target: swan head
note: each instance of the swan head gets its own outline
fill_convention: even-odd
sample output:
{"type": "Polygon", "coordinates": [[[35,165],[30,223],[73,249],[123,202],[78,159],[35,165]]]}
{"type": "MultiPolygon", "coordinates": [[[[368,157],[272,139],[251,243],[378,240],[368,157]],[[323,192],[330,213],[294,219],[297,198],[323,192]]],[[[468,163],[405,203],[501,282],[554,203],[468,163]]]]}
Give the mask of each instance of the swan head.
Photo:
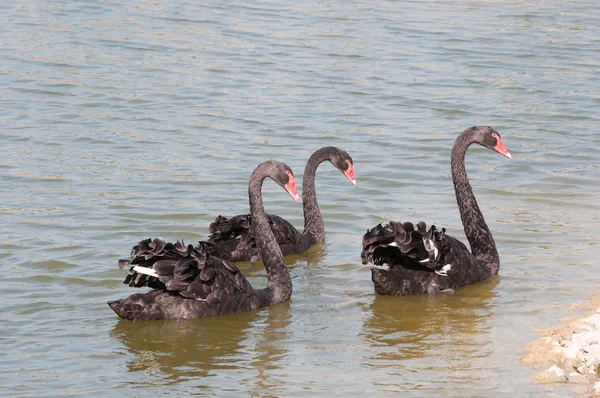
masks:
{"type": "Polygon", "coordinates": [[[270,160],[262,163],[256,168],[252,175],[251,180],[258,178],[262,181],[264,178],[268,177],[284,188],[287,193],[296,201],[300,201],[300,197],[297,192],[296,185],[293,172],[289,166],[284,163],[272,160],[270,160]]]}
{"type": "Polygon", "coordinates": [[[471,128],[472,132],[474,136],[474,142],[475,142],[504,156],[509,159],[513,158],[502,142],[500,134],[495,130],[488,126],[476,126],[471,128]]]}
{"type": "Polygon", "coordinates": [[[353,161],[350,155],[345,151],[341,149],[336,147],[332,147],[331,154],[329,158],[330,162],[352,183],[352,185],[356,186],[356,181],[354,175],[353,165],[353,161]]]}

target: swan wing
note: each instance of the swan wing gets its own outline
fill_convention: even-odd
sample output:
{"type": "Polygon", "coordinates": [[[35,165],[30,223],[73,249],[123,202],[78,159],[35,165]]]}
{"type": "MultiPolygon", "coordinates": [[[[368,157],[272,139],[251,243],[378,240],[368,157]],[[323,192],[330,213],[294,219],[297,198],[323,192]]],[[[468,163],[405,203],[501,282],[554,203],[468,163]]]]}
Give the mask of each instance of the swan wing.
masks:
{"type": "Polygon", "coordinates": [[[135,246],[129,261],[130,271],[124,282],[133,287],[140,287],[144,286],[177,294],[184,298],[200,300],[215,304],[237,295],[250,296],[255,292],[247,280],[236,266],[230,262],[211,255],[196,248],[191,245],[185,246],[183,242],[171,243],[165,243],[158,251],[149,244],[154,241],[146,240],[135,246]]]}

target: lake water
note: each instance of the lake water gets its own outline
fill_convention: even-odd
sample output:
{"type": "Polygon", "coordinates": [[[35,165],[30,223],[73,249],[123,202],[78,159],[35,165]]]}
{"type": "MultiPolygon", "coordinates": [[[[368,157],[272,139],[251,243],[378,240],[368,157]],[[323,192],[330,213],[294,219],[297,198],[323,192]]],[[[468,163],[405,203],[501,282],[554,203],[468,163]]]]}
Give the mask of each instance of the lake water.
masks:
{"type": "MultiPolygon", "coordinates": [[[[475,397],[484,396],[561,397],[571,394],[571,386],[547,387],[530,382],[534,370],[519,363],[525,344],[536,337],[535,329],[552,326],[569,313],[569,305],[600,294],[599,213],[600,3],[593,1],[371,1],[317,2],[75,1],[14,1],[0,8],[0,132],[3,146],[0,161],[0,322],[0,389],[5,397],[74,396],[330,396],[475,397]],[[295,291],[290,302],[250,313],[188,321],[130,322],[118,319],[105,302],[132,294],[116,264],[139,240],[157,236],[192,243],[206,237],[213,217],[248,212],[247,181],[254,166],[269,158],[286,161],[300,182],[305,162],[313,151],[328,144],[342,147],[353,156],[358,186],[352,187],[330,164],[322,164],[317,175],[317,191],[327,233],[326,242],[302,255],[287,257],[295,291]],[[375,295],[368,268],[360,263],[361,237],[368,228],[391,219],[431,222],[464,239],[450,175],[450,149],[458,133],[474,124],[496,127],[513,157],[511,161],[480,147],[469,150],[466,166],[477,198],[495,238],[501,258],[500,275],[478,285],[457,290],[455,295],[384,297],[375,295]]],[[[270,181],[263,188],[266,209],[302,228],[302,208],[270,181]]],[[[256,287],[267,284],[261,263],[239,265],[256,287]]]]}

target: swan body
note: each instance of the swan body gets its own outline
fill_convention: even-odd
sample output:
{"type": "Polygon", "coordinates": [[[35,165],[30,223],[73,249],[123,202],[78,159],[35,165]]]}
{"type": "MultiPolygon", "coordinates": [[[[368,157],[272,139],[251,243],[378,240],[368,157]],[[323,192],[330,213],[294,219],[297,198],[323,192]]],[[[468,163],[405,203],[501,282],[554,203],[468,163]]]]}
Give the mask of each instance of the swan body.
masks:
{"type": "MultiPolygon", "coordinates": [[[[316,243],[324,240],[325,236],[323,221],[317,202],[315,186],[315,176],[317,168],[322,162],[329,160],[354,185],[356,185],[353,169],[353,161],[348,153],[338,147],[325,147],[316,151],[309,159],[305,168],[303,179],[303,190],[302,194],[305,223],[303,232],[299,231],[285,219],[276,215],[268,215],[269,224],[272,230],[284,256],[303,252],[316,243]]],[[[250,227],[253,221],[252,216],[247,214],[230,217],[218,216],[210,226],[210,235],[208,240],[199,243],[203,250],[233,262],[240,261],[254,261],[259,257],[256,242],[250,227]]]]}
{"type": "Polygon", "coordinates": [[[250,208],[254,222],[251,227],[261,256],[267,271],[268,287],[261,289],[254,289],[237,267],[228,261],[203,251],[201,247],[185,246],[182,242],[168,243],[161,238],[143,240],[134,247],[130,259],[119,261],[120,268],[131,267],[124,283],[132,287],[150,287],[152,291],[145,293],[136,293],[127,298],[108,302],[113,311],[122,318],[133,320],[147,320],[206,317],[252,310],[258,308],[279,303],[289,299],[292,293],[292,283],[280,249],[272,233],[262,204],[261,189],[264,179],[268,177],[277,182],[296,200],[300,199],[296,191],[293,174],[290,168],[281,162],[268,161],[259,165],[253,172],[249,185],[250,208]]]}
{"type": "Polygon", "coordinates": [[[500,264],[495,242],[479,208],[466,174],[464,160],[467,149],[471,144],[476,143],[493,150],[510,159],[511,155],[505,148],[498,132],[488,126],[477,126],[466,130],[458,137],[452,151],[451,164],[457,202],[465,232],[471,248],[471,253],[461,241],[446,234],[446,229],[438,230],[434,224],[428,229],[424,222],[417,223],[417,229],[410,221],[405,223],[392,221],[384,226],[380,224],[371,229],[363,236],[361,257],[363,264],[388,265],[388,269],[372,268],[372,279],[377,293],[384,295],[409,295],[425,293],[432,294],[479,282],[498,272],[500,264]]]}

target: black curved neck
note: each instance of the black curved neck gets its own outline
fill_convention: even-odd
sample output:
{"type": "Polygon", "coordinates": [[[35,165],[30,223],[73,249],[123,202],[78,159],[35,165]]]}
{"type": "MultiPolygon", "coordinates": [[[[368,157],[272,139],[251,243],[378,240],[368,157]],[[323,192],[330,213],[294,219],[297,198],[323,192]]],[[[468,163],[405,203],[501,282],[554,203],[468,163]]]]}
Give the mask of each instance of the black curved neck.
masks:
{"type": "Polygon", "coordinates": [[[318,242],[324,241],[325,237],[324,226],[322,216],[317,201],[315,185],[315,179],[316,171],[319,165],[326,160],[329,160],[333,151],[333,147],[326,147],[316,151],[309,159],[307,163],[304,171],[302,187],[302,194],[304,217],[304,228],[303,235],[310,235],[318,242]]]}
{"type": "Polygon", "coordinates": [[[475,142],[472,135],[467,130],[458,137],[452,151],[451,162],[451,167],[457,202],[465,233],[470,245],[472,253],[477,261],[489,268],[492,274],[497,274],[499,269],[499,257],[493,237],[489,229],[479,208],[467,175],[465,167],[465,155],[469,146],[475,142]]]}
{"type": "Polygon", "coordinates": [[[268,175],[268,171],[263,167],[259,166],[252,174],[249,185],[249,201],[252,218],[251,228],[256,241],[258,250],[267,272],[268,282],[268,288],[262,290],[259,295],[262,301],[265,301],[264,305],[280,303],[290,298],[292,293],[292,282],[281,251],[270,228],[267,216],[264,209],[261,192],[263,181],[268,175]]]}

